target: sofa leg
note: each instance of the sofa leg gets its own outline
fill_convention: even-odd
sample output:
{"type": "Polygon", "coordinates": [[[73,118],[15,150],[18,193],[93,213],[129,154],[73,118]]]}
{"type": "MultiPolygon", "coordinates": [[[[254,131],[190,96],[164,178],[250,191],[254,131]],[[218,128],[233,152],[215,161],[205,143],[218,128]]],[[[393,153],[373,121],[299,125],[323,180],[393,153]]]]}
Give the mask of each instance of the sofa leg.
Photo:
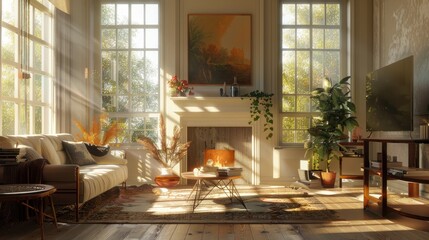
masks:
{"type": "Polygon", "coordinates": [[[122,184],[122,186],[125,190],[127,186],[126,183],[126,182],[125,180],[122,184]]]}

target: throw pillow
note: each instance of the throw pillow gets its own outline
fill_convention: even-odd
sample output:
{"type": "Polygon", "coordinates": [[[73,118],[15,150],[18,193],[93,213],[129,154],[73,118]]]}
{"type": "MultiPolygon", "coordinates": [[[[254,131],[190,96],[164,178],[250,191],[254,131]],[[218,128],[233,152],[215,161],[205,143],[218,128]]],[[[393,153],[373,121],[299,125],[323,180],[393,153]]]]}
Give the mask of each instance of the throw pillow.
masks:
{"type": "Polygon", "coordinates": [[[27,161],[31,161],[44,158],[43,157],[41,154],[40,154],[33,148],[26,145],[19,144],[17,147],[20,149],[20,153],[17,158],[18,162],[27,161]]]}
{"type": "Polygon", "coordinates": [[[81,165],[79,166],[85,165],[96,164],[96,162],[88,151],[84,143],[82,142],[63,141],[63,146],[68,157],[69,163],[74,164],[81,165]]]}
{"type": "Polygon", "coordinates": [[[100,157],[104,156],[109,153],[110,147],[111,146],[105,145],[107,146],[102,146],[96,145],[89,143],[85,143],[85,145],[90,154],[95,156],[100,157]]]}

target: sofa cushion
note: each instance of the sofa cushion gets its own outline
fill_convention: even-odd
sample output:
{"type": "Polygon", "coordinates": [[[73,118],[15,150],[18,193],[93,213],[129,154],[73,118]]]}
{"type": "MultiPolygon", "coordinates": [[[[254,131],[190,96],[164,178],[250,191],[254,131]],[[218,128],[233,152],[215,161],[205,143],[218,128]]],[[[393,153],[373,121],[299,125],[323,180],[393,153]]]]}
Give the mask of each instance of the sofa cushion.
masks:
{"type": "Polygon", "coordinates": [[[43,137],[45,138],[41,138],[42,154],[49,162],[51,164],[55,165],[59,165],[61,164],[59,156],[55,150],[53,145],[49,138],[43,137]]]}
{"type": "Polygon", "coordinates": [[[122,182],[126,181],[128,177],[128,169],[126,165],[101,165],[98,164],[94,165],[87,165],[79,167],[80,169],[81,179],[82,183],[80,184],[81,192],[80,201],[85,202],[93,198],[117,185],[122,182]]]}
{"type": "Polygon", "coordinates": [[[72,164],[76,164],[81,166],[85,165],[96,164],[95,160],[93,158],[86,148],[85,144],[83,142],[63,141],[63,145],[68,157],[68,162],[72,164]]]}
{"type": "Polygon", "coordinates": [[[49,139],[51,142],[59,158],[60,163],[62,164],[66,164],[68,157],[63,147],[62,141],[64,140],[67,141],[74,141],[74,139],[72,135],[68,133],[60,133],[56,134],[45,134],[44,137],[49,139]]]}
{"type": "Polygon", "coordinates": [[[42,154],[41,147],[41,143],[40,138],[44,135],[9,135],[11,136],[7,136],[11,141],[17,143],[17,145],[22,144],[20,145],[25,145],[34,149],[40,154],[42,154]]]}

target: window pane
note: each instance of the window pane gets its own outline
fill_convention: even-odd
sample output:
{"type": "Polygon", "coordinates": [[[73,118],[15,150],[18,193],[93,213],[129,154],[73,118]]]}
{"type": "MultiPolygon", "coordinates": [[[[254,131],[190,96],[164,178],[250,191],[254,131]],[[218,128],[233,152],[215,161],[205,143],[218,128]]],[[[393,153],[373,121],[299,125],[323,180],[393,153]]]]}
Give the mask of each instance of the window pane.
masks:
{"type": "Polygon", "coordinates": [[[313,4],[312,7],[312,24],[315,25],[324,25],[325,23],[325,9],[324,4],[313,4]]]}
{"type": "Polygon", "coordinates": [[[282,90],[283,94],[294,94],[295,92],[295,52],[293,51],[283,51],[282,58],[283,67],[282,78],[282,90]]]}
{"type": "Polygon", "coordinates": [[[129,91],[129,71],[128,52],[118,52],[118,72],[118,93],[123,94],[127,94],[129,91]]]}
{"type": "Polygon", "coordinates": [[[129,97],[127,96],[119,96],[117,97],[118,101],[118,106],[117,111],[120,112],[128,112],[130,110],[129,105],[129,97]]]}
{"type": "Polygon", "coordinates": [[[313,59],[312,64],[313,64],[312,68],[313,80],[313,84],[312,89],[323,86],[323,82],[322,80],[324,77],[324,55],[323,51],[313,51],[313,59]]]}
{"type": "Polygon", "coordinates": [[[325,55],[325,75],[332,79],[332,81],[337,82],[339,81],[340,77],[340,56],[338,51],[332,51],[330,52],[326,52],[325,55]]]}
{"type": "Polygon", "coordinates": [[[285,25],[291,25],[295,24],[295,4],[283,4],[282,7],[282,24],[285,25]]]}
{"type": "Polygon", "coordinates": [[[158,5],[156,4],[146,4],[146,9],[145,13],[146,19],[145,18],[147,26],[148,25],[157,25],[159,20],[158,12],[158,5]]]}
{"type": "Polygon", "coordinates": [[[282,41],[282,48],[295,48],[295,29],[283,29],[282,32],[283,36],[282,41]]]}
{"type": "Polygon", "coordinates": [[[297,4],[297,24],[300,25],[306,25],[310,24],[310,5],[308,4],[297,4]]]}
{"type": "Polygon", "coordinates": [[[2,135],[10,135],[15,134],[15,126],[16,120],[15,116],[16,114],[15,107],[15,103],[6,101],[3,101],[1,107],[2,105],[2,135]]]}
{"type": "Polygon", "coordinates": [[[30,44],[31,47],[32,45],[32,61],[33,59],[31,66],[38,70],[42,70],[42,59],[43,61],[42,54],[42,47],[39,43],[31,41],[30,44]]]}
{"type": "Polygon", "coordinates": [[[114,25],[115,23],[115,5],[113,4],[102,4],[101,7],[101,24],[104,25],[114,25]]]}
{"type": "Polygon", "coordinates": [[[34,133],[37,134],[41,134],[43,129],[42,128],[42,107],[40,106],[36,106],[33,108],[34,114],[33,113],[34,119],[33,117],[34,124],[34,133]]]}
{"type": "Polygon", "coordinates": [[[42,39],[42,31],[43,17],[43,13],[38,10],[39,9],[35,9],[34,13],[33,26],[33,32],[34,36],[38,37],[38,38],[42,39]]]}
{"type": "Polygon", "coordinates": [[[323,49],[324,47],[324,29],[313,29],[312,32],[313,33],[312,46],[313,49],[323,49]]]}
{"type": "Polygon", "coordinates": [[[145,67],[146,71],[146,80],[152,84],[154,85],[154,87],[158,88],[159,80],[159,70],[158,72],[159,66],[159,52],[157,51],[147,51],[146,54],[146,63],[145,67]]]}
{"type": "Polygon", "coordinates": [[[14,97],[15,91],[15,76],[17,76],[17,69],[5,64],[3,64],[1,70],[1,92],[2,96],[7,97],[14,97]]]}
{"type": "Polygon", "coordinates": [[[117,47],[118,49],[123,48],[129,48],[129,29],[118,29],[117,47]]]}
{"type": "Polygon", "coordinates": [[[143,25],[144,23],[144,5],[142,4],[132,4],[131,7],[131,24],[136,25],[143,25]]]}
{"type": "Polygon", "coordinates": [[[37,74],[35,74],[32,76],[33,90],[33,101],[43,102],[42,101],[42,79],[41,75],[37,74]]]}
{"type": "Polygon", "coordinates": [[[103,51],[102,54],[102,85],[103,83],[102,89],[102,93],[105,94],[115,94],[116,92],[116,82],[113,80],[116,79],[115,73],[116,75],[116,52],[108,51],[103,51]]]}
{"type": "Polygon", "coordinates": [[[338,29],[327,29],[326,32],[326,46],[324,46],[328,49],[339,49],[340,47],[340,30],[338,29]]]}
{"type": "Polygon", "coordinates": [[[131,48],[144,48],[144,29],[132,29],[131,32],[131,48]]]}
{"type": "Polygon", "coordinates": [[[282,99],[282,111],[285,112],[294,112],[296,111],[295,104],[295,96],[285,95],[284,95],[282,99]]]}
{"type": "Polygon", "coordinates": [[[144,108],[145,103],[145,99],[144,96],[140,95],[138,96],[134,96],[133,95],[131,105],[132,103],[132,109],[136,112],[144,112],[145,110],[145,106],[144,108]]]}
{"type": "Polygon", "coordinates": [[[129,23],[129,12],[128,7],[130,6],[127,4],[117,4],[116,23],[118,25],[125,25],[129,23]]]}
{"type": "Polygon", "coordinates": [[[102,29],[101,34],[102,32],[102,47],[103,49],[116,48],[116,30],[114,29],[102,29]]]}
{"type": "Polygon", "coordinates": [[[309,92],[310,82],[310,52],[308,51],[298,51],[296,60],[297,64],[297,93],[300,94],[307,93],[309,92]]]}
{"type": "Polygon", "coordinates": [[[2,21],[3,21],[15,27],[18,27],[18,16],[19,18],[18,10],[18,4],[19,0],[2,0],[2,10],[1,8],[2,14],[2,21]]]}
{"type": "Polygon", "coordinates": [[[130,62],[131,68],[131,79],[132,83],[131,90],[132,94],[143,93],[144,86],[143,82],[145,74],[144,52],[145,51],[134,51],[132,52],[131,53],[131,58],[130,62]]]}
{"type": "Polygon", "coordinates": [[[1,55],[1,59],[16,62],[18,61],[17,50],[18,52],[18,35],[15,33],[5,28],[2,28],[1,41],[1,51],[2,49],[1,55]]]}
{"type": "Polygon", "coordinates": [[[339,4],[327,4],[326,7],[326,24],[329,25],[340,25],[340,8],[339,4]]]}
{"type": "Polygon", "coordinates": [[[310,112],[310,96],[297,96],[297,107],[296,111],[299,112],[310,112]]]}
{"type": "Polygon", "coordinates": [[[102,98],[102,108],[104,112],[116,112],[116,97],[114,96],[103,95],[102,98]]]}
{"type": "Polygon", "coordinates": [[[310,30],[308,29],[297,29],[297,48],[310,48],[310,30]]]}
{"type": "Polygon", "coordinates": [[[145,39],[146,47],[147,48],[158,48],[158,30],[156,29],[146,29],[145,39]]]}

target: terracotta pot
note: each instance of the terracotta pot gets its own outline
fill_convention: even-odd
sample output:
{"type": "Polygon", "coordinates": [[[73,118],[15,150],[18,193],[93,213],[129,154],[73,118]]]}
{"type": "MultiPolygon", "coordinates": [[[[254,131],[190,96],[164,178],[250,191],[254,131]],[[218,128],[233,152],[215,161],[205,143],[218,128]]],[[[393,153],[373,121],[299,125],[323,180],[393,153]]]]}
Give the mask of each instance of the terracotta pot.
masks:
{"type": "Polygon", "coordinates": [[[322,186],[326,188],[333,188],[335,185],[336,176],[336,172],[330,172],[322,171],[321,174],[321,178],[322,186]]]}
{"type": "Polygon", "coordinates": [[[161,168],[161,174],[157,176],[156,176],[154,180],[157,185],[161,187],[167,187],[165,188],[172,187],[173,187],[179,184],[180,182],[180,177],[173,172],[171,168],[161,168]]]}

